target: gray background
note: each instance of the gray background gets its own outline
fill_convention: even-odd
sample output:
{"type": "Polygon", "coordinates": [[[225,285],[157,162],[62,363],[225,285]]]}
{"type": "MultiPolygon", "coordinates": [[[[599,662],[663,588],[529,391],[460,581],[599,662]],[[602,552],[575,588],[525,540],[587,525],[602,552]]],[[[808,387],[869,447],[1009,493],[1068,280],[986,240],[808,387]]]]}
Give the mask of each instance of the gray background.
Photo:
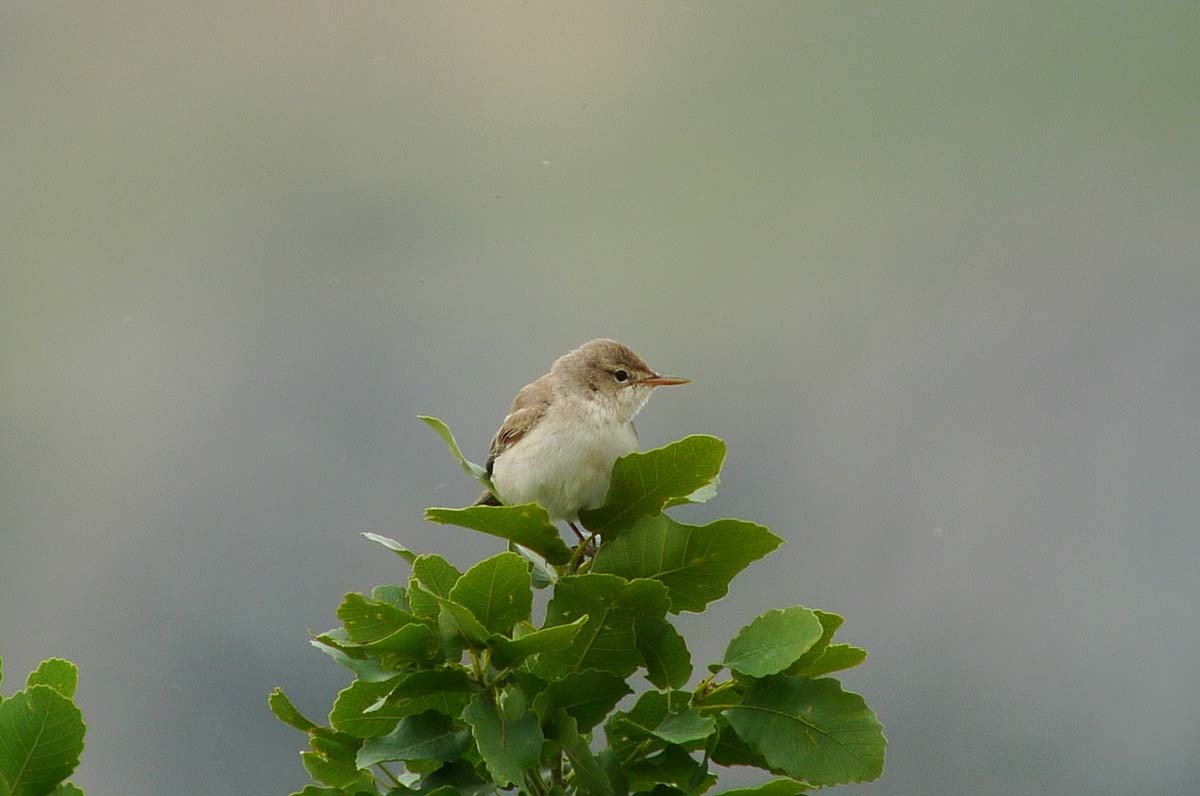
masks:
{"type": "Polygon", "coordinates": [[[10,691],[43,655],[76,659],[89,734],[78,783],[99,794],[283,794],[306,780],[297,755],[303,738],[268,715],[264,698],[277,683],[318,715],[346,677],[306,643],[305,630],[329,627],[341,593],[404,578],[402,563],[357,536],[371,528],[467,564],[496,545],[420,521],[423,506],[466,503],[475,492],[416,413],[441,415],[478,459],[514,392],[568,348],[599,334],[627,341],[660,370],[692,376],[693,385],[657,396],[639,418],[645,446],[708,431],[731,446],[720,499],[683,515],[757,518],[788,539],[781,552],[752,568],[708,617],[682,621],[698,661],[715,659],[736,627],[769,607],[800,603],[845,613],[844,639],[870,648],[869,662],[844,678],[879,711],[891,743],[884,780],[845,793],[1185,794],[1200,780],[1198,565],[1200,561],[1200,313],[1200,11],[1195,3],[806,3],[452,4],[434,3],[94,4],[9,1],[0,6],[0,642],[10,691]]]}

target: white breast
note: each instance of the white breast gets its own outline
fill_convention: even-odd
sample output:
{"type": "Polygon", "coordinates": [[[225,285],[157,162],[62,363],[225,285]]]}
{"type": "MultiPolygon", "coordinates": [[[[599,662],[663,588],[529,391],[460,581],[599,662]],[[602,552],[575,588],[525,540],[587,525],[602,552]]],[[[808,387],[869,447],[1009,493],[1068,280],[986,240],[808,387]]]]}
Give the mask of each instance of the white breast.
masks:
{"type": "Polygon", "coordinates": [[[495,459],[491,480],[501,500],[508,505],[535,502],[546,508],[552,519],[576,520],[580,510],[602,505],[608,487],[612,466],[616,459],[637,449],[637,439],[631,423],[605,423],[593,414],[574,413],[569,417],[553,409],[523,438],[495,459]]]}

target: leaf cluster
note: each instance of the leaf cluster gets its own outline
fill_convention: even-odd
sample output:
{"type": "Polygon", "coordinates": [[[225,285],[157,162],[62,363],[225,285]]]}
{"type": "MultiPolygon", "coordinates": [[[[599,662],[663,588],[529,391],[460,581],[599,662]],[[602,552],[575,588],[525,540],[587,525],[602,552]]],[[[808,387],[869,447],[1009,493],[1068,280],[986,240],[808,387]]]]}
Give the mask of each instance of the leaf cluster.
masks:
{"type": "MultiPolygon", "coordinates": [[[[427,519],[505,539],[508,549],[461,571],[439,554],[416,554],[390,538],[366,534],[409,564],[408,581],[346,596],[336,612],[341,625],[313,637],[312,644],[354,673],[354,680],[339,693],[323,726],[304,716],[278,688],[268,701],[278,718],[309,736],[301,761],[314,781],[299,796],[484,794],[513,789],[534,796],[702,795],[716,784],[715,766],[755,766],[772,776],[763,785],[724,793],[790,796],[816,787],[875,779],[882,773],[885,745],[882,727],[863,700],[824,675],[862,663],[865,650],[831,641],[843,620],[839,615],[798,606],[766,612],[735,634],[721,659],[693,684],[693,657],[671,618],[683,612],[700,612],[726,594],[732,578],[782,543],[770,530],[748,521],[724,519],[704,525],[683,524],[664,512],[672,506],[712,498],[726,449],[718,438],[699,435],[617,460],[605,504],[580,516],[591,538],[570,549],[542,508],[536,505],[428,509],[427,519]],[[551,590],[541,622],[534,617],[534,589],[551,590]],[[639,674],[649,685],[636,698],[630,679],[639,674]]],[[[486,472],[463,457],[448,427],[434,418],[423,418],[445,439],[464,470],[487,485],[486,472]]]]}
{"type": "Polygon", "coordinates": [[[82,790],[66,781],[78,765],[84,744],[85,727],[80,710],[73,701],[79,673],[75,665],[64,659],[50,658],[43,661],[27,678],[25,687],[7,697],[0,696],[0,796],[83,796],[82,790]]]}

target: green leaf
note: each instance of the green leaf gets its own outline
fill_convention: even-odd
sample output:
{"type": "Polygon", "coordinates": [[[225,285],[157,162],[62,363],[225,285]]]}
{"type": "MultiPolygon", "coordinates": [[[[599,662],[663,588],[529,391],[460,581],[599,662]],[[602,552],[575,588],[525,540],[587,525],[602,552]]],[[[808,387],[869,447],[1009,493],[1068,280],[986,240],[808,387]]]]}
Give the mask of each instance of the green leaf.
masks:
{"type": "Polygon", "coordinates": [[[692,435],[661,448],[622,457],[615,462],[608,491],[603,505],[597,509],[581,512],[580,519],[587,528],[603,535],[606,541],[635,524],[638,519],[648,515],[658,515],[672,499],[686,498],[712,482],[720,472],[726,449],[723,440],[707,435],[692,435]]]}
{"type": "Polygon", "coordinates": [[[41,796],[50,792],[77,768],[82,751],[85,728],[81,713],[72,701],[48,685],[33,685],[14,694],[0,704],[0,779],[6,783],[12,796],[41,796]]]}
{"type": "MultiPolygon", "coordinates": [[[[496,792],[496,785],[489,779],[483,779],[472,763],[464,759],[460,759],[449,762],[423,777],[417,792],[425,796],[456,796],[477,796],[496,792]]],[[[474,757],[474,750],[468,750],[468,755],[474,757]]]]}
{"type": "Polygon", "coordinates": [[[740,630],[727,647],[722,663],[735,671],[756,678],[778,673],[792,664],[821,638],[823,630],[821,622],[813,612],[801,606],[795,606],[785,609],[768,611],[740,630]]]}
{"type": "Polygon", "coordinates": [[[318,726],[308,719],[297,709],[286,695],[280,688],[276,687],[269,696],[268,704],[272,712],[283,722],[303,732],[307,732],[318,726]]]}
{"type": "Polygon", "coordinates": [[[381,660],[387,663],[402,666],[413,662],[426,661],[432,656],[437,643],[433,630],[425,624],[411,624],[403,627],[386,637],[364,645],[364,649],[380,654],[381,660]]]}
{"type": "Polygon", "coordinates": [[[342,621],[351,640],[359,644],[368,644],[388,638],[401,629],[418,623],[418,618],[388,603],[370,599],[359,593],[350,593],[345,595],[343,601],[337,610],[337,617],[342,621]]]}
{"type": "Polygon", "coordinates": [[[596,755],[597,760],[613,787],[616,796],[629,796],[628,782],[625,776],[619,759],[612,749],[603,746],[596,755]]]}
{"type": "Polygon", "coordinates": [[[470,743],[470,733],[464,729],[455,729],[452,718],[436,711],[428,711],[402,719],[394,731],[385,736],[366,740],[356,756],[356,763],[359,768],[367,768],[381,762],[397,760],[430,760],[441,761],[454,759],[463,753],[470,743]]]}
{"type": "Polygon", "coordinates": [[[657,754],[642,759],[625,768],[631,790],[640,792],[653,791],[657,785],[673,786],[687,793],[702,793],[715,783],[717,777],[707,771],[707,766],[697,761],[682,747],[675,745],[670,745],[657,754]]]}
{"type": "Polygon", "coordinates": [[[310,640],[310,644],[332,658],[338,663],[355,672],[359,680],[375,681],[386,680],[396,676],[397,672],[384,668],[377,659],[357,658],[352,656],[331,641],[328,634],[310,640]]]}
{"type": "Polygon", "coordinates": [[[471,646],[480,648],[485,647],[490,636],[487,630],[478,620],[470,610],[449,600],[437,598],[441,608],[439,623],[442,627],[461,636],[471,646]]]}
{"type": "Polygon", "coordinates": [[[409,608],[406,591],[403,587],[396,585],[386,584],[376,586],[371,590],[370,598],[375,601],[388,604],[404,612],[408,612],[409,608]]]}
{"type": "Polygon", "coordinates": [[[880,723],[859,695],[843,691],[835,679],[812,680],[776,675],[758,681],[747,691],[740,704],[729,707],[724,714],[736,733],[772,767],[783,770],[790,776],[820,786],[874,780],[882,774],[886,744],[880,723]]]}
{"type": "Polygon", "coordinates": [[[507,634],[518,621],[529,618],[532,606],[532,590],[528,563],[517,554],[504,552],[484,560],[473,566],[457,580],[449,595],[452,601],[467,608],[489,632],[507,634]]]}
{"type": "Polygon", "coordinates": [[[752,562],[763,557],[778,547],[782,541],[763,526],[739,520],[723,519],[704,526],[682,524],[665,515],[643,518],[617,538],[601,545],[593,561],[591,573],[611,573],[628,579],[653,578],[664,583],[670,592],[671,612],[700,611],[709,603],[724,596],[733,577],[752,562]]]}
{"type": "Polygon", "coordinates": [[[546,588],[556,582],[559,576],[554,567],[542,555],[509,541],[508,546],[509,551],[517,553],[530,562],[533,588],[538,589],[546,588]]]}
{"type": "Polygon", "coordinates": [[[489,637],[487,644],[493,651],[492,662],[501,668],[514,666],[526,658],[541,653],[567,647],[574,639],[587,620],[587,617],[580,617],[572,623],[545,628],[531,632],[514,640],[497,634],[489,637]]]}
{"type": "Polygon", "coordinates": [[[61,783],[55,790],[51,792],[50,796],[85,796],[84,791],[80,788],[71,783],[61,783]]]}
{"type": "Polygon", "coordinates": [[[569,646],[541,654],[534,667],[534,671],[550,680],[570,672],[589,668],[612,672],[627,677],[644,661],[636,646],[634,620],[640,617],[663,618],[668,606],[667,591],[660,582],[645,579],[628,582],[614,575],[589,573],[561,578],[548,605],[545,626],[569,624],[586,615],[589,619],[569,646]]]}
{"type": "Polygon", "coordinates": [[[328,787],[313,785],[307,785],[300,791],[291,794],[291,796],[348,796],[346,791],[339,788],[328,787]]]}
{"type": "Polygon", "coordinates": [[[375,704],[392,692],[400,677],[395,677],[388,680],[375,682],[356,680],[338,693],[329,716],[330,725],[337,730],[358,738],[366,738],[387,733],[397,724],[401,717],[382,711],[366,712],[375,704]]]}
{"type": "Polygon", "coordinates": [[[721,717],[718,723],[720,728],[717,741],[712,749],[711,756],[712,761],[720,765],[728,767],[737,766],[749,766],[759,768],[778,775],[784,775],[783,771],[771,767],[762,756],[743,741],[729,725],[725,718],[721,717]]]}
{"type": "Polygon", "coordinates": [[[424,590],[410,586],[408,596],[410,605],[415,615],[419,617],[436,619],[440,610],[439,603],[429,595],[448,598],[451,590],[462,574],[456,567],[440,555],[432,554],[418,556],[413,563],[413,578],[424,590]]]}
{"type": "Polygon", "coordinates": [[[654,617],[643,617],[635,620],[635,634],[637,647],[645,662],[648,680],[660,689],[679,689],[686,684],[692,673],[692,666],[690,653],[683,638],[668,621],[654,617]]]}
{"type": "Polygon", "coordinates": [[[559,742],[571,765],[574,775],[573,783],[584,796],[614,796],[614,791],[607,775],[591,751],[588,741],[580,734],[576,721],[565,710],[559,709],[551,720],[549,729],[550,737],[559,742]]]}
{"type": "Polygon", "coordinates": [[[78,671],[74,663],[60,658],[49,658],[41,662],[36,670],[27,677],[26,686],[45,685],[50,687],[68,699],[72,699],[77,685],[78,671]]]}
{"type": "Polygon", "coordinates": [[[355,765],[332,761],[314,752],[301,752],[302,765],[313,779],[338,789],[344,793],[357,793],[372,787],[373,779],[370,773],[357,771],[355,765]]]}
{"type": "Polygon", "coordinates": [[[410,564],[412,564],[417,556],[410,550],[395,540],[385,536],[372,532],[363,532],[362,536],[369,540],[377,543],[396,553],[410,564]]]}
{"type": "Polygon", "coordinates": [[[326,785],[344,789],[347,793],[356,794],[364,790],[374,793],[374,781],[370,772],[358,771],[355,761],[356,754],[361,745],[361,740],[319,726],[310,733],[310,742],[313,751],[301,753],[303,766],[313,778],[326,785]]]}
{"type": "Polygon", "coordinates": [[[838,644],[829,646],[821,656],[813,663],[801,671],[796,673],[799,676],[813,678],[830,673],[856,667],[865,661],[867,657],[867,650],[847,644],[838,644]]]}
{"type": "Polygon", "coordinates": [[[843,617],[833,613],[812,609],[822,626],[822,635],[818,641],[796,661],[783,672],[790,675],[798,674],[812,665],[815,661],[821,657],[829,645],[834,635],[844,622],[843,617]]]}
{"type": "Polygon", "coordinates": [[[450,668],[416,671],[382,683],[355,682],[340,692],[329,718],[333,728],[352,736],[364,738],[382,735],[392,730],[401,719],[430,710],[435,710],[453,716],[459,715],[469,696],[470,680],[461,668],[450,668]]]}
{"type": "Polygon", "coordinates": [[[491,486],[485,468],[466,459],[447,424],[435,417],[417,415],[419,419],[431,427],[447,444],[452,454],[457,460],[465,473],[479,481],[490,490],[491,486]]]}
{"type": "Polygon", "coordinates": [[[722,791],[714,796],[797,796],[806,792],[811,786],[806,782],[786,778],[772,780],[756,786],[722,791]]]}
{"type": "Polygon", "coordinates": [[[649,691],[642,694],[631,710],[614,714],[607,723],[605,731],[611,745],[621,756],[635,742],[647,739],[656,739],[666,744],[695,745],[712,735],[717,729],[714,719],[703,715],[688,705],[688,693],[679,691],[669,693],[649,691]]]}
{"type": "Polygon", "coordinates": [[[534,708],[542,717],[549,717],[560,708],[576,720],[580,731],[589,731],[603,720],[613,709],[620,700],[633,692],[623,678],[608,672],[590,669],[568,674],[561,679],[550,683],[534,699],[534,708]]]}
{"type": "Polygon", "coordinates": [[[680,710],[670,712],[652,731],[653,735],[669,743],[678,744],[688,744],[703,740],[709,737],[716,729],[715,721],[710,717],[701,715],[697,710],[690,708],[685,708],[680,710]]]}
{"type": "Polygon", "coordinates": [[[551,563],[560,565],[568,562],[572,553],[559,536],[559,531],[550,521],[549,516],[544,508],[533,503],[511,506],[474,506],[463,508],[428,508],[424,517],[430,521],[442,524],[451,524],[482,532],[508,540],[536,552],[551,563]]]}
{"type": "Polygon", "coordinates": [[[494,780],[502,786],[521,782],[523,772],[539,765],[541,747],[544,738],[537,715],[526,709],[524,699],[520,691],[512,688],[502,699],[500,706],[494,702],[491,692],[483,692],[476,695],[463,712],[463,717],[471,726],[478,750],[494,780]]]}

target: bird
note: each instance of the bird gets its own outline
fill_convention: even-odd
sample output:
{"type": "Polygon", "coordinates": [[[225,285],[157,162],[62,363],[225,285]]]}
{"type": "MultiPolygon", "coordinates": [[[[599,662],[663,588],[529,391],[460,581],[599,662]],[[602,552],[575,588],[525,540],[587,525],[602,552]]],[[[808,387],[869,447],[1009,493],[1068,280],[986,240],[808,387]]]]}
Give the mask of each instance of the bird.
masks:
{"type": "Polygon", "coordinates": [[[475,505],[514,505],[535,502],[546,509],[551,520],[564,520],[582,542],[584,536],[576,524],[582,511],[599,507],[605,498],[615,460],[638,449],[638,435],[633,421],[657,387],[689,384],[689,379],[658,374],[628,346],[606,337],[588,341],[553,361],[550,371],[523,387],[517,394],[506,417],[492,440],[485,468],[491,484],[475,505]]]}

